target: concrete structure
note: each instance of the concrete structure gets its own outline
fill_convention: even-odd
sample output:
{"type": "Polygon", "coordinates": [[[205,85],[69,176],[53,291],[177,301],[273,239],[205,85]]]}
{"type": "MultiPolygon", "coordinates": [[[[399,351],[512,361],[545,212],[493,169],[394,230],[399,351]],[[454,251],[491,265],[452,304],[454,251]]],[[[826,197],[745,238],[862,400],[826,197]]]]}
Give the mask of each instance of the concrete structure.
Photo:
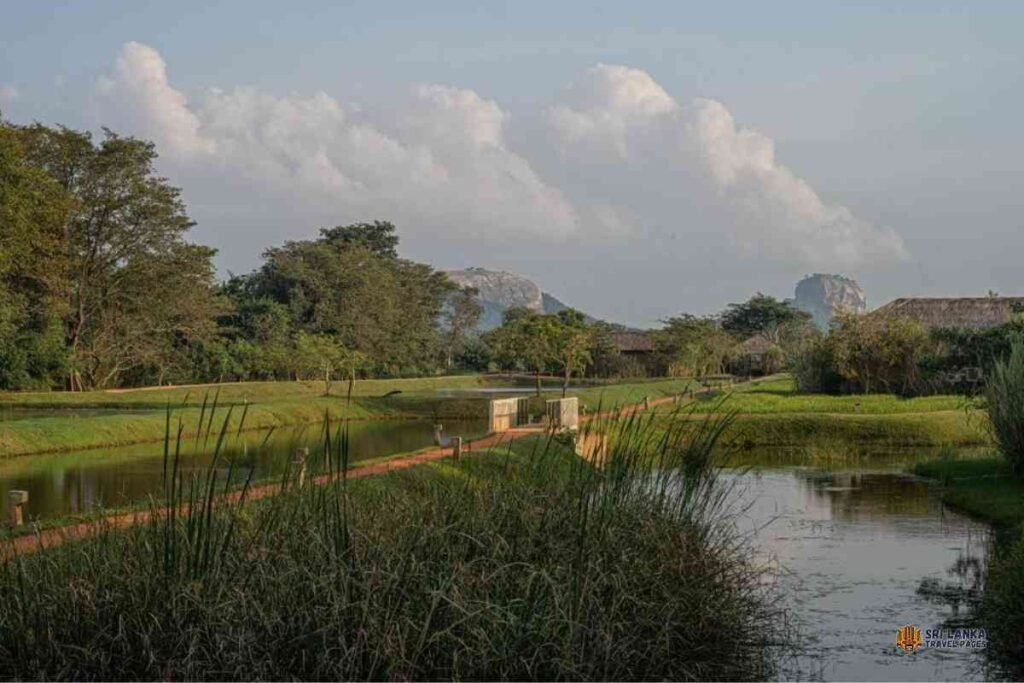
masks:
{"type": "Polygon", "coordinates": [[[529,419],[528,412],[528,398],[522,397],[503,399],[495,399],[490,402],[488,433],[500,433],[528,423],[529,419]]]}
{"type": "Polygon", "coordinates": [[[10,490],[8,493],[8,521],[12,527],[20,527],[24,524],[23,506],[28,502],[29,496],[28,492],[23,490],[10,490]]]}
{"type": "Polygon", "coordinates": [[[579,424],[579,402],[577,397],[549,400],[546,403],[546,413],[549,426],[558,430],[567,430],[574,431],[578,430],[579,424]]]}

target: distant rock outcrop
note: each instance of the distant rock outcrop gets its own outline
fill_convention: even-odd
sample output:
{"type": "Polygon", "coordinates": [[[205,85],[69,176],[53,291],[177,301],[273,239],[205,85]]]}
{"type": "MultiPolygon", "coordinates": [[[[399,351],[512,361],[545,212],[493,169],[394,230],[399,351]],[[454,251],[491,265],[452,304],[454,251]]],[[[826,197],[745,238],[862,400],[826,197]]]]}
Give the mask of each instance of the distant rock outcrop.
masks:
{"type": "Polygon", "coordinates": [[[444,271],[449,279],[461,286],[475,287],[479,293],[479,299],[484,309],[478,327],[482,332],[502,325],[504,311],[514,307],[524,307],[539,313],[556,313],[570,307],[543,291],[536,283],[522,276],[502,271],[494,271],[474,267],[461,270],[444,271]]]}
{"type": "Polygon", "coordinates": [[[865,293],[856,281],[841,275],[827,274],[814,274],[803,279],[796,286],[794,304],[797,308],[810,314],[818,328],[826,329],[834,316],[843,311],[849,312],[864,313],[868,309],[865,293]]]}

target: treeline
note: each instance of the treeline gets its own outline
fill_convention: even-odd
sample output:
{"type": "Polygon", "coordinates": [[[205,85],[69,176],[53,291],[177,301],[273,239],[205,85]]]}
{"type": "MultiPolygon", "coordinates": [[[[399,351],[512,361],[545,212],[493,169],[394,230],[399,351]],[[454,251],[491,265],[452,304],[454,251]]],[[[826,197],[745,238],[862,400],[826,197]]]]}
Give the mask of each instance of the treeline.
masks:
{"type": "Polygon", "coordinates": [[[956,392],[971,394],[984,390],[984,380],[996,365],[1009,356],[1012,347],[1024,338],[1024,315],[1017,312],[1008,323],[984,329],[942,328],[927,330],[919,323],[909,318],[846,314],[836,317],[827,335],[811,335],[792,351],[790,363],[798,388],[808,393],[893,393],[907,396],[956,392]]]}
{"type": "Polygon", "coordinates": [[[588,324],[582,315],[572,310],[544,315],[524,309],[512,309],[506,312],[502,326],[485,334],[479,341],[481,352],[477,359],[492,368],[513,369],[534,373],[539,378],[544,373],[558,373],[566,386],[573,374],[608,377],[666,376],[703,376],[730,372],[738,374],[765,374],[782,370],[786,363],[787,352],[815,333],[809,314],[759,292],[746,302],[733,304],[717,315],[701,317],[683,314],[663,320],[661,329],[643,333],[602,322],[588,324]],[[623,338],[644,340],[644,349],[637,353],[623,353],[619,340],[623,338]]]}
{"type": "Polygon", "coordinates": [[[154,144],[105,130],[101,141],[82,131],[39,125],[20,126],[0,121],[0,389],[82,389],[208,381],[323,377],[329,384],[332,374],[415,375],[453,366],[481,312],[472,291],[461,289],[431,267],[399,258],[394,225],[381,222],[323,229],[318,239],[292,242],[267,250],[259,270],[218,283],[213,264],[215,250],[186,241],[191,222],[179,190],[154,172],[154,144]]]}

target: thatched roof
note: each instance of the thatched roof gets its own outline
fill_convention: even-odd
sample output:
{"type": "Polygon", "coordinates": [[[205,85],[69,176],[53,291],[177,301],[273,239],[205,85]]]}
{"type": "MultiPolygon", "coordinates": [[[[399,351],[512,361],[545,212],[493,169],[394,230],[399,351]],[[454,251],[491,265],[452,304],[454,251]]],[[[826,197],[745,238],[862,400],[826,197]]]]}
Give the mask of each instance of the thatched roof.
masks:
{"type": "Polygon", "coordinates": [[[652,338],[647,334],[640,332],[614,332],[610,334],[611,341],[615,344],[620,353],[640,353],[653,352],[655,348],[652,338]]]}
{"type": "Polygon", "coordinates": [[[952,328],[985,329],[1007,323],[1017,311],[1024,311],[1024,297],[975,297],[971,298],[901,298],[884,305],[869,315],[890,318],[908,318],[918,322],[927,329],[952,328]]]}
{"type": "Polygon", "coordinates": [[[771,347],[775,345],[769,338],[759,334],[745,340],[740,346],[740,353],[743,355],[761,355],[767,353],[771,347]]]}

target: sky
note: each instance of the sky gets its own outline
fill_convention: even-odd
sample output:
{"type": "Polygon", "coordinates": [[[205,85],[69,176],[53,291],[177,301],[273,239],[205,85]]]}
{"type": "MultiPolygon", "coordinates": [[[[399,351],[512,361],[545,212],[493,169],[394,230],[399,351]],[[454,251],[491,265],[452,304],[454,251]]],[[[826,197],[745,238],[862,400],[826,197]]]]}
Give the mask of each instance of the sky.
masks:
{"type": "Polygon", "coordinates": [[[320,227],[379,219],[397,224],[403,256],[446,268],[477,266],[523,274],[563,301],[598,317],[643,327],[680,312],[711,313],[760,291],[782,298],[809,272],[842,273],[860,281],[873,308],[899,296],[1024,295],[1024,172],[1024,116],[1024,2],[864,2],[443,2],[8,2],[0,26],[0,111],[8,121],[58,123],[99,133],[102,126],[155,141],[159,172],[181,188],[195,226],[190,239],[216,247],[221,275],[252,270],[268,246],[315,236],[320,227]]]}

